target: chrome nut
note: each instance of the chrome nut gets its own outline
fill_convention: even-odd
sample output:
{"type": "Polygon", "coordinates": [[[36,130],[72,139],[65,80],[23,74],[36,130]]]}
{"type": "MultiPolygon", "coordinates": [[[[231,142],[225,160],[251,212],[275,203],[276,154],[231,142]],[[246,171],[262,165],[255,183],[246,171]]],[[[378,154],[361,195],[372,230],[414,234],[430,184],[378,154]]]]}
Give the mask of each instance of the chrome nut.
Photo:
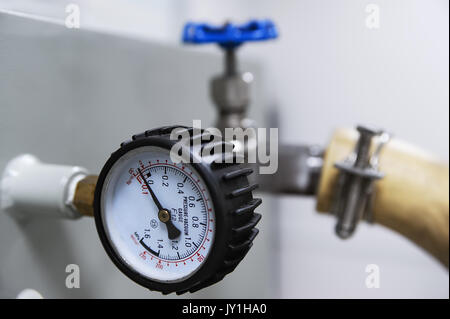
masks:
{"type": "Polygon", "coordinates": [[[210,93],[211,91],[211,96],[214,102],[218,107],[220,111],[224,113],[239,112],[244,112],[250,101],[250,84],[252,81],[252,76],[246,73],[242,74],[230,75],[223,76],[223,75],[215,77],[211,82],[210,93]]]}

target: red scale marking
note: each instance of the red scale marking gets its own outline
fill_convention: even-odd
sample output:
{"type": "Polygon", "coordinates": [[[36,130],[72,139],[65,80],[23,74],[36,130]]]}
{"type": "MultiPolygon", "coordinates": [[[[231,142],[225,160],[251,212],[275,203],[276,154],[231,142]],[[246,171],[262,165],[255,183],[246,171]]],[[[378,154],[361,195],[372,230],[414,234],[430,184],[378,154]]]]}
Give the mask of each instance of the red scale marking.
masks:
{"type": "MultiPolygon", "coordinates": [[[[147,168],[149,169],[153,166],[157,166],[162,164],[158,164],[160,160],[157,160],[158,163],[152,164],[150,160],[149,162],[150,166],[144,167],[144,172],[147,168]]],[[[180,169],[175,165],[177,164],[173,164],[168,163],[162,165],[166,165],[174,167],[180,169]]],[[[155,256],[151,256],[151,260],[155,259],[159,260],[160,264],[162,260],[155,256]]],[[[189,259],[189,257],[188,257],[184,260],[180,260],[182,261],[184,265],[187,265],[185,261],[189,259]]],[[[203,243],[207,241],[209,242],[211,240],[206,236],[203,243]]],[[[202,193],[206,190],[204,189],[200,189],[200,188],[198,184],[197,185],[198,189],[199,189],[203,192],[202,193]]],[[[205,201],[209,201],[209,199],[205,198],[204,194],[202,194],[205,201]]],[[[198,248],[197,253],[201,248],[205,249],[207,249],[202,246],[198,248]]],[[[212,208],[208,208],[208,212],[212,212],[212,208]]],[[[186,168],[184,166],[180,168],[183,170],[186,168]]],[[[192,170],[190,173],[189,171],[189,175],[193,174],[192,170]]],[[[136,176],[139,182],[139,175],[136,176]]],[[[213,222],[213,219],[208,220],[212,222],[213,222]]],[[[212,232],[211,228],[210,230],[209,228],[209,232],[212,232]]],[[[198,179],[197,182],[200,182],[200,179],[198,179]]],[[[174,262],[170,262],[169,260],[169,263],[176,263],[174,262]]],[[[192,257],[191,259],[190,257],[191,261],[193,261],[192,257]]],[[[195,179],[194,182],[196,182],[195,179]]],[[[175,265],[178,266],[178,264],[175,265]]],[[[195,251],[194,254],[196,253],[195,251]]]]}

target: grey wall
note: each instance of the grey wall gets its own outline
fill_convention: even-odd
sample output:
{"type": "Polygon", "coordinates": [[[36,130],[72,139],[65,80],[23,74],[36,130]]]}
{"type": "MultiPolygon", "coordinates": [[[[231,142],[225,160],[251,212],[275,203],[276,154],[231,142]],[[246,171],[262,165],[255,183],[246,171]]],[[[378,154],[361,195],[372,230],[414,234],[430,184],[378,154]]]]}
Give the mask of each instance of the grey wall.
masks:
{"type": "MultiPolygon", "coordinates": [[[[195,52],[188,49],[82,30],[70,30],[61,25],[0,13],[0,173],[9,160],[22,153],[32,153],[45,162],[83,166],[97,174],[110,154],[132,135],[154,127],[171,124],[192,125],[192,119],[201,119],[205,128],[214,123],[215,111],[208,97],[208,78],[221,71],[221,55],[195,52]]],[[[24,288],[36,289],[46,298],[113,298],[117,297],[158,298],[160,294],[152,293],[130,281],[115,268],[103,250],[97,235],[93,219],[86,218],[70,221],[31,218],[20,222],[0,211],[0,297],[14,297],[24,288]],[[67,289],[65,285],[65,266],[73,263],[79,265],[81,274],[81,289],[67,289]]],[[[269,258],[271,230],[264,225],[270,225],[269,201],[265,200],[261,212],[266,215],[261,225],[261,234],[245,261],[234,273],[219,284],[188,297],[230,298],[235,297],[266,297],[273,296],[269,258]]],[[[261,85],[256,83],[253,92],[254,105],[261,105],[260,110],[254,109],[252,116],[261,121],[264,102],[261,85]]],[[[261,77],[257,64],[244,65],[257,76],[261,77]]]]}

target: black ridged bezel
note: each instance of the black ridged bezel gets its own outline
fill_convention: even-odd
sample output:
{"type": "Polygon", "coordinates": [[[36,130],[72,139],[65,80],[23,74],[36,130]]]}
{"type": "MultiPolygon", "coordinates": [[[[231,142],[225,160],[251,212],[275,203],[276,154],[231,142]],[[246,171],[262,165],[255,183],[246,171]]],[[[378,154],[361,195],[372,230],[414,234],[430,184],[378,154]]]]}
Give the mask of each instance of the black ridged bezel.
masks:
{"type": "MultiPolygon", "coordinates": [[[[181,126],[170,126],[147,131],[133,136],[132,140],[122,143],[120,148],[112,154],[104,166],[99,176],[95,191],[94,204],[94,214],[97,231],[104,248],[111,259],[120,270],[131,279],[141,285],[151,290],[159,291],[165,294],[175,292],[179,294],[187,292],[194,292],[222,280],[224,276],[233,271],[250,249],[259,229],[254,228],[261,218],[260,214],[254,213],[254,209],[261,204],[261,199],[253,199],[252,192],[258,185],[249,183],[247,177],[253,170],[239,163],[190,163],[206,183],[212,199],[215,211],[216,229],[212,247],[207,259],[198,271],[182,282],[170,283],[162,283],[148,279],[126,265],[116,254],[107,237],[101,215],[101,194],[106,176],[116,161],[129,151],[142,146],[158,146],[169,150],[177,141],[169,139],[172,129],[181,126]]],[[[192,132],[192,128],[185,128],[192,132]]]]}

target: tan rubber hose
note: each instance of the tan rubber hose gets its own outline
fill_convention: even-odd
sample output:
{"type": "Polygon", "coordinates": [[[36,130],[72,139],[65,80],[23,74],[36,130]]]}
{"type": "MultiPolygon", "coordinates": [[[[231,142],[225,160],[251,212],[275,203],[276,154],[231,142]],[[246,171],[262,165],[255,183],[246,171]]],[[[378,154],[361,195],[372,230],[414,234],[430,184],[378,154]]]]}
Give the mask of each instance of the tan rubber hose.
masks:
{"type": "MultiPolygon", "coordinates": [[[[425,152],[399,140],[393,139],[382,150],[379,161],[379,170],[385,174],[384,178],[376,182],[373,206],[373,213],[374,221],[391,229],[405,236],[430,253],[446,266],[449,267],[449,168],[448,164],[425,152]]],[[[335,163],[344,159],[351,153],[358,137],[358,133],[354,130],[341,129],[336,131],[325,153],[324,162],[317,198],[317,211],[329,213],[335,188],[338,171],[334,166],[335,163]]]]}

